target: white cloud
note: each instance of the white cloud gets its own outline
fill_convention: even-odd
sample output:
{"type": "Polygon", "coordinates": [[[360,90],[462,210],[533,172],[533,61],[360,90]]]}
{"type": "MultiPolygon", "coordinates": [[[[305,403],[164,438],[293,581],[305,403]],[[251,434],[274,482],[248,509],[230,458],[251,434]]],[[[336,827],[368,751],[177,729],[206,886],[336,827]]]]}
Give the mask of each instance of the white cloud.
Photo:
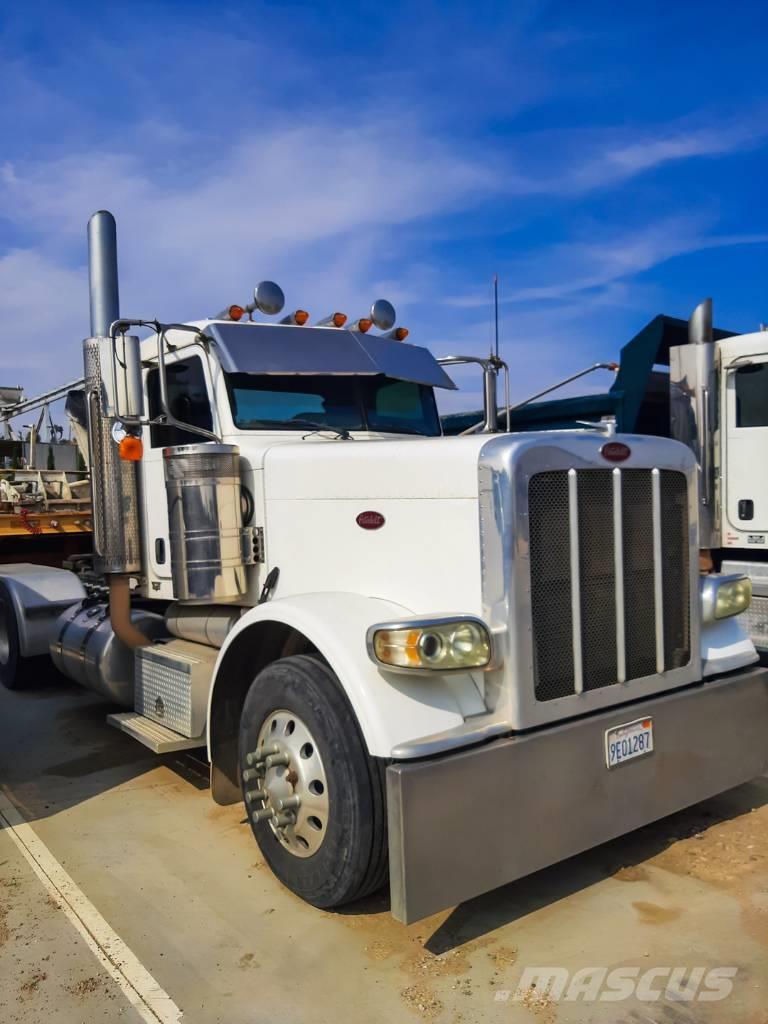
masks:
{"type": "MultiPolygon", "coordinates": [[[[625,281],[676,257],[709,249],[768,243],[768,233],[722,234],[711,233],[711,222],[700,216],[680,216],[664,219],[639,229],[625,230],[601,239],[592,234],[589,241],[578,240],[542,248],[509,271],[509,277],[517,281],[526,278],[531,282],[503,292],[501,302],[506,305],[560,302],[578,297],[580,304],[605,305],[627,301],[625,281]]],[[[445,301],[460,308],[482,307],[488,304],[488,297],[480,292],[454,296],[445,301]]]]}

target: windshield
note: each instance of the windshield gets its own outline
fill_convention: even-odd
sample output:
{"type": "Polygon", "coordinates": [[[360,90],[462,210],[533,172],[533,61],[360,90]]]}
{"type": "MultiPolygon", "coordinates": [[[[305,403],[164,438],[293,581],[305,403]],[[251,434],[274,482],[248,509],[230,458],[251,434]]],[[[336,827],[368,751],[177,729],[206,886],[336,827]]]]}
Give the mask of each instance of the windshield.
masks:
{"type": "Polygon", "coordinates": [[[244,430],[284,429],[307,430],[326,428],[339,431],[368,430],[386,432],[438,436],[441,432],[434,394],[431,387],[379,376],[365,378],[352,376],[227,374],[227,383],[234,421],[237,427],[244,430]]]}

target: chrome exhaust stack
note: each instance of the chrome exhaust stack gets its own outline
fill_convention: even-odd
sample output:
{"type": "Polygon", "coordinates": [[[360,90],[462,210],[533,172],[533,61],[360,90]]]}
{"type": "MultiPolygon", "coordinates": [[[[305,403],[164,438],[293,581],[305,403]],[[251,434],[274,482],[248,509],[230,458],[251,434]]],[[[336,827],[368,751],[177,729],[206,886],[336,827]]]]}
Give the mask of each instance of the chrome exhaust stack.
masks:
{"type": "Polygon", "coordinates": [[[718,520],[715,489],[714,428],[715,391],[716,385],[712,298],[707,298],[696,307],[688,320],[688,344],[670,348],[670,391],[671,433],[673,437],[690,447],[696,456],[699,469],[699,508],[700,548],[707,549],[720,546],[720,524],[718,520]]]}
{"type": "Polygon", "coordinates": [[[121,415],[141,417],[140,369],[138,339],[121,334],[118,342],[115,328],[119,318],[119,299],[115,219],[110,212],[100,210],[88,222],[90,309],[91,336],[84,341],[85,396],[88,427],[93,505],[95,569],[109,577],[110,593],[110,615],[115,633],[127,646],[137,646],[149,642],[131,623],[127,575],[141,571],[141,551],[136,471],[134,462],[122,461],[113,428],[121,415]],[[117,354],[118,343],[121,347],[121,358],[117,354]]]}

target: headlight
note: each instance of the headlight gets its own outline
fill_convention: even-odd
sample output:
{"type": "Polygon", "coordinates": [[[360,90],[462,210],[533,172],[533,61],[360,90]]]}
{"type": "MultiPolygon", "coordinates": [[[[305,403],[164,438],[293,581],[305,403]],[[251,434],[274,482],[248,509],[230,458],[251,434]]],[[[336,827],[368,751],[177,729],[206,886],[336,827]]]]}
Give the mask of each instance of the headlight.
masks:
{"type": "Polygon", "coordinates": [[[740,614],[749,608],[752,597],[752,582],[748,577],[739,575],[723,576],[713,574],[702,577],[701,593],[702,599],[702,616],[704,622],[711,622],[740,614]]]}
{"type": "Polygon", "coordinates": [[[373,659],[383,665],[398,669],[444,671],[483,668],[491,661],[491,643],[488,631],[482,623],[473,619],[442,619],[412,623],[382,624],[370,628],[368,636],[368,647],[373,659]]]}
{"type": "Polygon", "coordinates": [[[714,615],[715,619],[721,619],[741,613],[749,608],[752,597],[752,584],[749,578],[745,577],[732,582],[721,584],[717,591],[714,615]]]}

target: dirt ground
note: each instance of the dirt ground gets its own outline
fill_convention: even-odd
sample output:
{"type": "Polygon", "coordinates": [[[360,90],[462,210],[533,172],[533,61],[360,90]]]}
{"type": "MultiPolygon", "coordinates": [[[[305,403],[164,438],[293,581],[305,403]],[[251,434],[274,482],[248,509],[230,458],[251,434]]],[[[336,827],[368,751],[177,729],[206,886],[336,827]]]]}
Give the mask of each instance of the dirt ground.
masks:
{"type": "MultiPolygon", "coordinates": [[[[157,757],[105,724],[106,704],[67,684],[45,681],[23,693],[0,692],[0,790],[91,904],[183,1014],[184,1024],[328,1024],[348,1021],[362,1024],[511,1022],[629,1024],[768,1024],[768,779],[763,778],[637,832],[415,925],[404,927],[391,919],[385,893],[340,913],[322,913],[303,904],[280,886],[265,867],[239,807],[219,808],[210,802],[206,765],[193,755],[157,757]],[[719,1002],[684,999],[657,983],[655,1000],[632,995],[620,1001],[559,999],[540,984],[522,984],[524,969],[555,966],[572,974],[582,968],[697,969],[735,968],[731,995],[719,1002]]],[[[152,1013],[131,1002],[67,914],[67,909],[33,870],[7,828],[0,831],[0,1024],[67,1024],[153,1021],[152,1013]]]]}

